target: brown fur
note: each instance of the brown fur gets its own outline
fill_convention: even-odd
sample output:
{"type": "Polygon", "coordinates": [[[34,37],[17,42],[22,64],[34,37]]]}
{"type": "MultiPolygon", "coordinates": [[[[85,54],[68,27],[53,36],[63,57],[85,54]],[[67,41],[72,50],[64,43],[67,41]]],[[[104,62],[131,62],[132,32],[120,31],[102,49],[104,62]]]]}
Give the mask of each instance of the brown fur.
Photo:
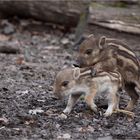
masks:
{"type": "Polygon", "coordinates": [[[74,105],[80,96],[83,94],[85,95],[85,101],[91,109],[95,112],[97,112],[97,108],[94,102],[94,99],[98,92],[99,95],[100,94],[106,95],[106,96],[108,100],[108,108],[105,113],[105,116],[108,116],[112,114],[114,109],[118,108],[119,100],[119,98],[117,94],[119,90],[122,86],[122,80],[121,75],[117,72],[107,72],[100,70],[98,71],[94,77],[91,76],[92,70],[89,68],[68,68],[59,72],[56,77],[54,84],[54,93],[57,97],[61,98],[65,96],[69,96],[69,98],[66,109],[62,112],[66,113],[70,113],[74,105]]]}
{"type": "Polygon", "coordinates": [[[82,42],[79,48],[79,52],[77,58],[77,62],[80,67],[84,67],[97,65],[95,66],[106,71],[115,71],[113,70],[120,72],[125,82],[125,90],[127,91],[131,98],[131,100],[128,105],[127,108],[127,110],[132,110],[134,105],[135,103],[136,105],[139,96],[135,89],[136,86],[139,90],[140,88],[140,66],[139,61],[137,57],[133,51],[125,44],[117,40],[113,39],[109,39],[105,37],[97,38],[96,38],[92,35],[82,42]],[[131,88],[131,90],[127,90],[131,88]]]}

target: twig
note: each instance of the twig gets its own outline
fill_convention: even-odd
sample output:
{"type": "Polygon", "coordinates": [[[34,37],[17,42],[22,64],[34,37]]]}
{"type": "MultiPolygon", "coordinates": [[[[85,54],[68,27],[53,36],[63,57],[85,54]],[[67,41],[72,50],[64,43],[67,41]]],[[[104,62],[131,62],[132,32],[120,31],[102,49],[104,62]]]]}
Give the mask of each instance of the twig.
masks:
{"type": "Polygon", "coordinates": [[[135,115],[133,112],[125,110],[119,109],[115,109],[117,110],[113,111],[113,113],[123,113],[127,115],[132,117],[132,119],[135,115]]]}

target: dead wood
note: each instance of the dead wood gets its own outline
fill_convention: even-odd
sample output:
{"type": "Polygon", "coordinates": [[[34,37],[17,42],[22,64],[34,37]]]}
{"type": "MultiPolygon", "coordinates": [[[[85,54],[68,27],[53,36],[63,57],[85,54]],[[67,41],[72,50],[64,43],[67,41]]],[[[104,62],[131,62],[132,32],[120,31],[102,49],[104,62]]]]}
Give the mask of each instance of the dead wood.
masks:
{"type": "Polygon", "coordinates": [[[130,33],[135,34],[140,34],[140,24],[132,24],[126,23],[122,21],[118,21],[114,20],[110,21],[112,20],[108,21],[104,20],[105,21],[92,21],[92,20],[88,23],[100,26],[106,28],[116,30],[122,32],[130,33]]]}
{"type": "Polygon", "coordinates": [[[0,53],[12,54],[16,54],[21,52],[20,51],[19,47],[16,43],[12,42],[0,42],[0,53]]]}
{"type": "Polygon", "coordinates": [[[107,3],[102,4],[94,2],[90,4],[90,17],[88,23],[94,26],[94,25],[109,29],[115,30],[117,31],[129,33],[134,34],[140,34],[140,9],[138,5],[134,7],[133,8],[132,6],[130,11],[130,7],[120,8],[122,7],[112,7],[106,4],[107,3]]]}
{"type": "Polygon", "coordinates": [[[22,1],[10,0],[6,1],[4,0],[0,0],[0,13],[4,14],[2,15],[11,16],[16,15],[21,17],[32,18],[43,21],[52,23],[59,24],[71,27],[74,26],[76,26],[79,20],[80,15],[82,11],[86,8],[86,5],[90,2],[88,1],[82,0],[78,1],[72,0],[67,0],[61,1],[63,0],[47,1],[42,1],[36,0],[32,1],[30,0],[22,1]]]}

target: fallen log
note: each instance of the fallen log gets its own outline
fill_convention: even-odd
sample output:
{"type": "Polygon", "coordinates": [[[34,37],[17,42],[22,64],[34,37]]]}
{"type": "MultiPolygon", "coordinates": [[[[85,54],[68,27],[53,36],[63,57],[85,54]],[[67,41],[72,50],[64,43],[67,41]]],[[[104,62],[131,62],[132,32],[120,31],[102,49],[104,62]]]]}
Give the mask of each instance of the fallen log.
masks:
{"type": "Polygon", "coordinates": [[[119,7],[114,7],[107,5],[108,3],[101,4],[101,3],[92,2],[90,5],[90,15],[89,19],[88,24],[94,25],[109,29],[115,30],[120,32],[124,32],[134,34],[140,35],[140,9],[138,5],[134,7],[128,7],[123,8],[119,7]],[[131,8],[131,10],[129,9],[131,8]]]}
{"type": "Polygon", "coordinates": [[[135,34],[139,34],[140,36],[140,24],[132,24],[126,23],[122,21],[111,20],[109,21],[110,20],[98,21],[94,21],[92,20],[88,23],[91,24],[96,25],[106,28],[116,30],[122,32],[130,33],[135,34]]]}
{"type": "Polygon", "coordinates": [[[11,16],[15,15],[17,16],[29,18],[33,18],[39,20],[47,22],[50,22],[55,24],[59,24],[70,27],[76,26],[79,20],[81,12],[83,12],[88,4],[89,4],[89,1],[82,0],[78,1],[72,0],[68,1],[70,0],[61,1],[63,0],[51,1],[45,1],[33,0],[35,1],[28,0],[24,1],[10,0],[0,0],[0,14],[2,14],[7,16],[11,16]]]}
{"type": "Polygon", "coordinates": [[[9,41],[7,42],[0,42],[0,53],[11,54],[17,54],[21,52],[21,51],[17,43],[18,42],[9,41]]]}

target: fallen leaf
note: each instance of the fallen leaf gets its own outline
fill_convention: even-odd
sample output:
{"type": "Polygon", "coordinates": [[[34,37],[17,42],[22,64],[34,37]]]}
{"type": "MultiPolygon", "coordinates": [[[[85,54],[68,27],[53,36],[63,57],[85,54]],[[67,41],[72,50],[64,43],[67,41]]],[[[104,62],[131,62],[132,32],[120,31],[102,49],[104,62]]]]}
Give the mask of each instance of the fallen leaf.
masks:
{"type": "Polygon", "coordinates": [[[9,120],[7,118],[3,117],[4,118],[0,118],[0,124],[1,122],[8,123],[9,120]]]}
{"type": "Polygon", "coordinates": [[[57,137],[59,139],[70,139],[71,137],[71,135],[67,133],[64,134],[57,137]]]}
{"type": "Polygon", "coordinates": [[[45,111],[39,108],[37,109],[29,110],[29,114],[36,115],[38,113],[43,113],[45,111]]]}
{"type": "Polygon", "coordinates": [[[25,60],[24,55],[19,56],[16,60],[16,64],[19,64],[20,65],[25,63],[25,60]]]}
{"type": "Polygon", "coordinates": [[[14,130],[19,131],[20,131],[20,128],[13,128],[14,130]]]}
{"type": "Polygon", "coordinates": [[[94,132],[94,128],[92,126],[88,126],[87,128],[87,132],[88,131],[93,133],[94,132]]]}
{"type": "Polygon", "coordinates": [[[36,121],[32,120],[29,120],[24,122],[26,123],[24,124],[28,125],[32,124],[36,121]]]}
{"type": "Polygon", "coordinates": [[[8,41],[9,40],[9,36],[8,36],[1,34],[0,35],[0,41],[8,41]]]}
{"type": "Polygon", "coordinates": [[[83,127],[77,128],[77,131],[80,132],[92,132],[93,133],[94,132],[94,128],[91,126],[86,126],[88,127],[83,127]]]}
{"type": "Polygon", "coordinates": [[[61,41],[62,44],[65,45],[69,43],[69,39],[65,38],[64,37],[61,41]]]}

